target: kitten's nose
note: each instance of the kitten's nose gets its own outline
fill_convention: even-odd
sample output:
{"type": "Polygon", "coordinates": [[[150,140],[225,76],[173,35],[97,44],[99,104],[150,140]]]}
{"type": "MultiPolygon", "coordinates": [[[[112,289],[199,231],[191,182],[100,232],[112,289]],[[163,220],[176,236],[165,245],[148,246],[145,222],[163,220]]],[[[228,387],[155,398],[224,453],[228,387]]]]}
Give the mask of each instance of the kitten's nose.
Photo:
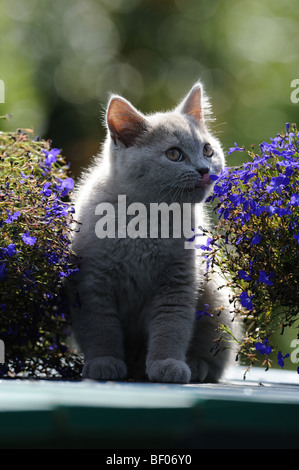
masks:
{"type": "Polygon", "coordinates": [[[196,169],[198,172],[202,177],[209,172],[209,168],[196,168],[196,169]]]}

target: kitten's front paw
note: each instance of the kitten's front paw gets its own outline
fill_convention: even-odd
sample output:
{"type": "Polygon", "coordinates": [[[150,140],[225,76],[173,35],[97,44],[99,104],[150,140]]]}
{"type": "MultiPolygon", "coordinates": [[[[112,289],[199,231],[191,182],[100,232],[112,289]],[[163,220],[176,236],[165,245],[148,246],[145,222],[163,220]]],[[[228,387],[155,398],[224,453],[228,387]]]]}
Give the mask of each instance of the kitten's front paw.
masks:
{"type": "Polygon", "coordinates": [[[191,371],[191,381],[193,382],[197,382],[201,383],[205,382],[209,372],[209,367],[207,363],[207,362],[202,359],[198,359],[200,360],[194,360],[187,363],[189,364],[191,371]]]}
{"type": "Polygon", "coordinates": [[[150,381],[168,383],[189,383],[191,376],[191,372],[187,364],[181,361],[175,359],[169,358],[164,360],[156,360],[151,362],[147,367],[147,374],[150,381]]]}
{"type": "Polygon", "coordinates": [[[97,380],[119,380],[125,378],[127,374],[127,369],[126,364],[122,360],[107,356],[105,357],[96,357],[85,362],[82,373],[82,377],[97,380]]]}
{"type": "Polygon", "coordinates": [[[224,368],[217,364],[209,365],[204,359],[200,358],[196,360],[191,360],[187,362],[190,367],[191,371],[191,382],[206,383],[217,383],[222,375],[223,369],[224,368]]]}

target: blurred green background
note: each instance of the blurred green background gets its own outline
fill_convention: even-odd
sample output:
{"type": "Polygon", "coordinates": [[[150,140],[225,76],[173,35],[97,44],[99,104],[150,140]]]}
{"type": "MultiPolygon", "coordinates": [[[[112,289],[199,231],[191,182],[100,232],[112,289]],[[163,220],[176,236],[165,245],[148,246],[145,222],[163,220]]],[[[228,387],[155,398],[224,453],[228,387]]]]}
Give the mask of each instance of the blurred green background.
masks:
{"type": "MultiPolygon", "coordinates": [[[[60,148],[70,161],[73,173],[76,177],[99,149],[100,141],[104,138],[103,116],[110,91],[122,94],[144,113],[171,108],[178,102],[198,79],[202,80],[210,97],[216,119],[212,126],[226,151],[235,144],[249,146],[267,140],[285,127],[286,122],[298,122],[299,103],[291,103],[291,81],[299,78],[299,15],[298,0],[173,0],[0,0],[0,79],[5,83],[5,103],[0,103],[0,115],[12,113],[10,121],[0,121],[0,129],[33,128],[36,135],[53,141],[53,146],[60,148]]],[[[235,153],[227,159],[230,165],[242,162],[243,154],[235,153]]],[[[290,344],[287,338],[287,351],[290,344]]]]}
{"type": "MultiPolygon", "coordinates": [[[[103,112],[110,92],[116,92],[125,96],[144,112],[168,109],[175,105],[200,77],[211,99],[216,120],[213,126],[226,151],[236,140],[239,145],[259,144],[284,128],[285,122],[296,122],[299,105],[291,102],[291,81],[299,77],[299,9],[297,0],[225,0],[1,0],[0,9],[1,52],[0,77],[5,83],[5,104],[0,104],[0,114],[13,113],[12,121],[1,124],[1,128],[32,127],[37,135],[52,139],[54,146],[61,148],[72,163],[73,172],[77,176],[99,147],[99,141],[104,137],[103,112]]],[[[243,156],[238,154],[230,158],[231,165],[243,156]]]]}

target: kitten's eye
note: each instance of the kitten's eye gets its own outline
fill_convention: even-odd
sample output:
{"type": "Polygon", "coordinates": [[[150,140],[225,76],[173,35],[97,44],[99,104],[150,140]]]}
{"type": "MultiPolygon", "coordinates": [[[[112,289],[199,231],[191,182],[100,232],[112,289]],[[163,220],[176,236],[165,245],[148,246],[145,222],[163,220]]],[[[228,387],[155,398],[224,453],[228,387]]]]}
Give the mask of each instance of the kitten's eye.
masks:
{"type": "Polygon", "coordinates": [[[172,161],[179,162],[183,160],[184,159],[184,155],[182,151],[178,148],[171,148],[165,152],[167,158],[172,161]]]}
{"type": "Polygon", "coordinates": [[[213,156],[214,152],[213,148],[212,147],[208,142],[206,145],[205,143],[203,150],[203,154],[204,156],[209,158],[213,156]]]}

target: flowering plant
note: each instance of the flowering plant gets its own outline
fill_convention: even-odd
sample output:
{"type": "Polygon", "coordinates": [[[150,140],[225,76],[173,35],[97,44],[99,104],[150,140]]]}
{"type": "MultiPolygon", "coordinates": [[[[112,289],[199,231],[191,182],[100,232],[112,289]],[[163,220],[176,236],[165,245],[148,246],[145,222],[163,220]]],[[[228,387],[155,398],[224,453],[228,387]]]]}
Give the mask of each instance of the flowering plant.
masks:
{"type": "Polygon", "coordinates": [[[31,139],[29,130],[11,133],[0,133],[0,310],[1,317],[0,338],[5,344],[5,364],[0,366],[0,377],[31,376],[74,376],[80,362],[67,346],[68,328],[67,312],[62,293],[62,279],[76,270],[76,266],[72,264],[69,238],[73,209],[66,199],[68,193],[73,187],[73,180],[68,175],[68,168],[58,149],[51,149],[49,142],[31,139]]]}
{"type": "MultiPolygon", "coordinates": [[[[219,177],[211,176],[216,181],[214,193],[207,201],[219,200],[214,210],[219,214],[217,233],[208,238],[208,245],[203,247],[210,272],[217,265],[235,294],[231,300],[236,315],[242,315],[245,322],[245,339],[239,342],[239,352],[252,365],[263,355],[264,363],[269,368],[275,347],[270,341],[272,334],[287,327],[298,327],[299,299],[299,134],[295,124],[291,126],[287,123],[286,130],[272,139],[270,143],[264,142],[260,145],[260,152],[255,154],[254,145],[247,153],[251,160],[236,168],[225,168],[219,177]]],[[[289,355],[276,350],[277,364],[283,367],[284,361],[289,355]]],[[[229,151],[246,151],[235,144],[229,151]]]]}

